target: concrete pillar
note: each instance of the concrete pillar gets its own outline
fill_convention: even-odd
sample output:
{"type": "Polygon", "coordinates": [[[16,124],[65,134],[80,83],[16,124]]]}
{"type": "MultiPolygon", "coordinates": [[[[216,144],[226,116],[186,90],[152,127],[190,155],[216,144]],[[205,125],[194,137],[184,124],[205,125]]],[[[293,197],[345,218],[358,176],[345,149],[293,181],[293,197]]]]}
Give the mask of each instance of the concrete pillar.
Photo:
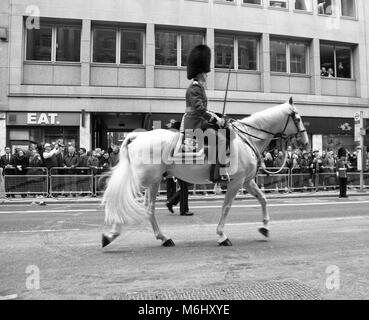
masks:
{"type": "Polygon", "coordinates": [[[87,113],[86,111],[85,116],[84,126],[82,126],[82,115],[81,113],[80,120],[80,133],[79,146],[85,148],[87,151],[92,149],[92,134],[91,119],[91,115],[88,111],[87,113]]]}
{"type": "Polygon", "coordinates": [[[90,73],[91,51],[91,20],[86,20],[85,18],[82,22],[81,43],[81,86],[89,86],[90,84],[90,73]]]}
{"type": "Polygon", "coordinates": [[[359,43],[359,45],[353,49],[353,77],[356,81],[356,93],[358,97],[364,98],[368,98],[368,87],[369,85],[367,81],[367,74],[366,74],[368,59],[366,59],[367,55],[366,48],[364,43],[359,43]]]}
{"type": "Polygon", "coordinates": [[[270,57],[270,38],[269,34],[263,32],[261,40],[260,57],[261,82],[262,91],[265,93],[269,93],[271,92],[271,88],[270,57]]]}
{"type": "Polygon", "coordinates": [[[207,89],[212,90],[214,90],[215,86],[215,68],[214,70],[215,62],[215,40],[214,29],[210,28],[207,28],[206,33],[206,42],[207,46],[211,49],[212,54],[211,57],[211,61],[210,68],[211,72],[208,74],[207,81],[207,89]]]}
{"type": "Polygon", "coordinates": [[[322,84],[321,77],[320,72],[321,74],[320,61],[320,43],[319,39],[315,38],[314,38],[311,43],[310,50],[310,63],[311,85],[311,93],[317,95],[321,95],[322,93],[322,84]]]}
{"type": "Polygon", "coordinates": [[[155,25],[152,23],[148,23],[146,26],[146,51],[145,53],[146,71],[145,75],[146,79],[146,87],[149,88],[153,88],[155,80],[154,82],[155,73],[154,75],[155,57],[155,25]]]}

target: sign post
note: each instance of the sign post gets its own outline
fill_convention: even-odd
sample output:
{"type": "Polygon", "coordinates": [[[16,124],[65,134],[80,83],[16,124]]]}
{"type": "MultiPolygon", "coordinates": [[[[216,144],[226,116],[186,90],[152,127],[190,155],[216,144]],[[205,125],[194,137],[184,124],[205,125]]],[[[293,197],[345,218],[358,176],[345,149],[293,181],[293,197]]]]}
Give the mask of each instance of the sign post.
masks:
{"type": "Polygon", "coordinates": [[[361,112],[355,112],[354,116],[355,126],[355,141],[358,145],[357,150],[357,170],[360,171],[360,191],[363,192],[364,190],[364,171],[365,167],[364,158],[364,142],[365,130],[363,129],[364,125],[364,119],[363,121],[364,116],[363,111],[359,111],[361,112]]]}

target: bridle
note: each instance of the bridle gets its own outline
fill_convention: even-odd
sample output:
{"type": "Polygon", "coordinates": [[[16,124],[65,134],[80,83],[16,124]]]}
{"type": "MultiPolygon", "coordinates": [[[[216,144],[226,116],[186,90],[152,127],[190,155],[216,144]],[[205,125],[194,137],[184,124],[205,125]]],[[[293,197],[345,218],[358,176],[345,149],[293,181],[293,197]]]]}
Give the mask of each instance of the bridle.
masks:
{"type": "MultiPolygon", "coordinates": [[[[278,133],[274,133],[260,128],[258,128],[249,124],[243,123],[237,120],[231,119],[229,123],[233,128],[242,133],[248,136],[255,138],[259,140],[264,140],[264,138],[261,138],[246,131],[241,129],[233,123],[236,122],[240,123],[243,125],[250,128],[267,134],[273,136],[272,140],[281,140],[286,139],[290,136],[298,136],[298,134],[306,132],[306,129],[301,130],[299,125],[301,120],[302,119],[296,116],[297,112],[293,111],[289,113],[285,124],[282,131],[278,133]],[[292,119],[297,131],[294,135],[286,136],[285,132],[291,119],[292,119]]],[[[244,142],[248,144],[254,152],[259,159],[260,165],[264,171],[268,174],[277,174],[281,172],[284,168],[287,161],[286,151],[284,151],[285,154],[284,161],[280,169],[276,172],[272,172],[267,170],[263,159],[259,151],[251,141],[244,140],[244,142]]]]}

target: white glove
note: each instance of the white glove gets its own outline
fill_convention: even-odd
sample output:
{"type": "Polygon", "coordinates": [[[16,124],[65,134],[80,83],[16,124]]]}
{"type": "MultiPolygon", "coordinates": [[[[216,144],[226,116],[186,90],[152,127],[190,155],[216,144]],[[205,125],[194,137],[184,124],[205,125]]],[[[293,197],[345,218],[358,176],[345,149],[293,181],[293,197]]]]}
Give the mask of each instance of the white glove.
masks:
{"type": "Polygon", "coordinates": [[[223,128],[225,124],[225,120],[222,118],[217,117],[217,125],[222,128],[222,126],[223,128]]]}

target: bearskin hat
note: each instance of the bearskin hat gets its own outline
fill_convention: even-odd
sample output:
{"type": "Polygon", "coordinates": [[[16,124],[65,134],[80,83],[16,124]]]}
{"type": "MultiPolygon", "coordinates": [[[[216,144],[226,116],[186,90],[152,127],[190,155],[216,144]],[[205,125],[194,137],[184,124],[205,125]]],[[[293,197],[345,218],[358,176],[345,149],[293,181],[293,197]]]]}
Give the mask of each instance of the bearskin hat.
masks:
{"type": "Polygon", "coordinates": [[[206,73],[210,72],[211,51],[209,47],[205,45],[198,45],[192,49],[188,57],[187,62],[187,76],[188,80],[190,80],[197,76],[200,73],[206,73]]]}
{"type": "Polygon", "coordinates": [[[345,149],[341,147],[341,149],[340,147],[337,154],[338,158],[345,157],[347,154],[346,149],[345,149]]]}

